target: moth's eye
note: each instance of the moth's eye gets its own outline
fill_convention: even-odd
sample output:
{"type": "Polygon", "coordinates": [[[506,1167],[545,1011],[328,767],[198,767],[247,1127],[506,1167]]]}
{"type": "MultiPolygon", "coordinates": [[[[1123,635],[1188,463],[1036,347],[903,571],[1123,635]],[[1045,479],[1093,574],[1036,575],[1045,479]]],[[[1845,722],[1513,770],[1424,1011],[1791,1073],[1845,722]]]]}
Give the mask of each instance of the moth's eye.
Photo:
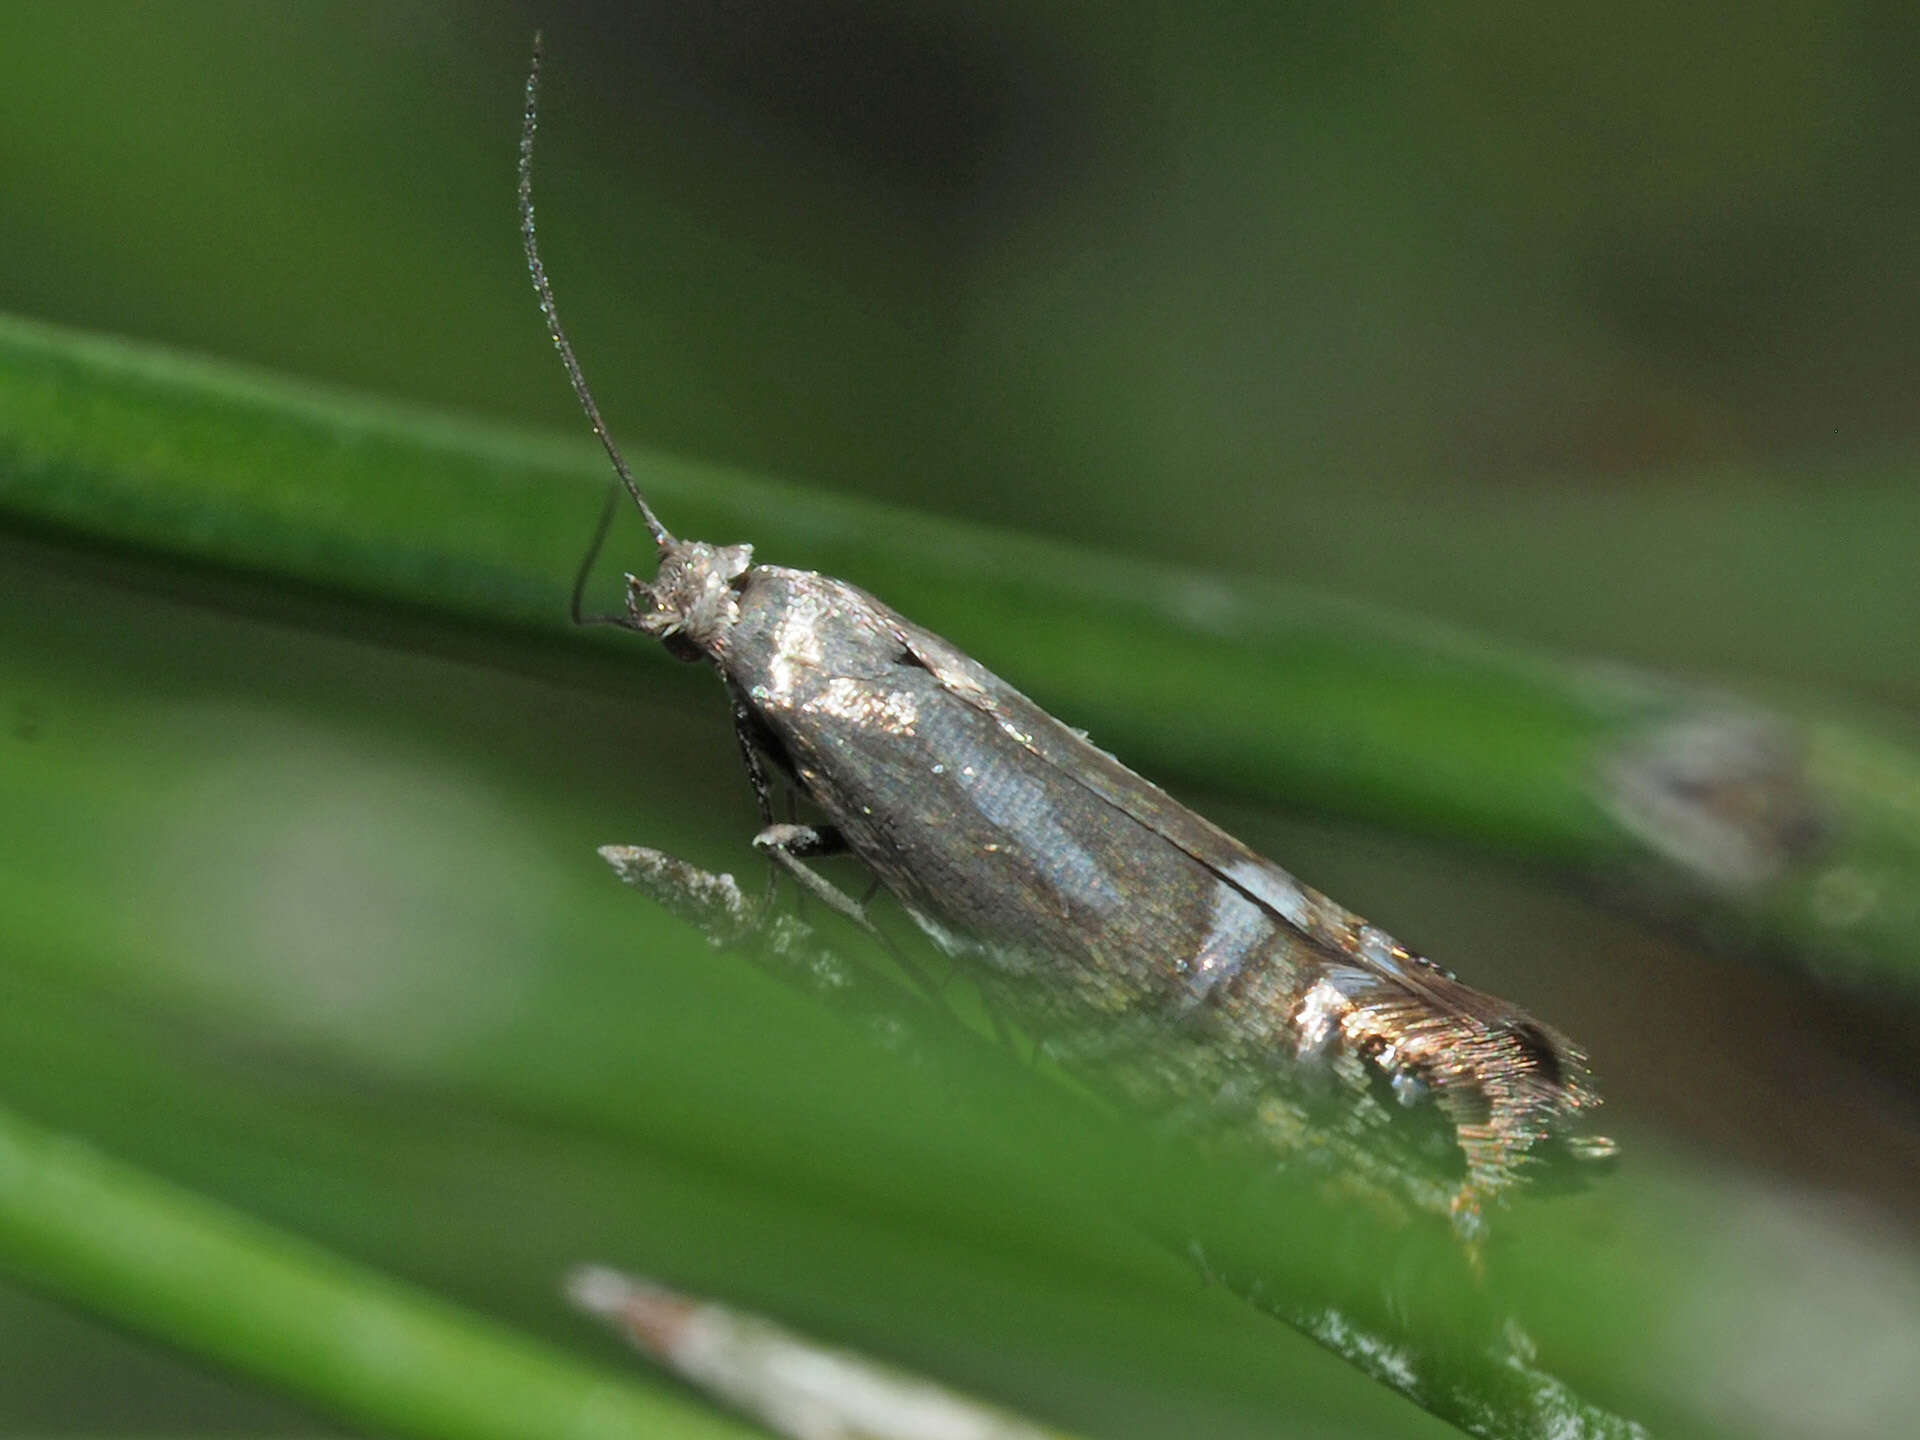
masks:
{"type": "Polygon", "coordinates": [[[687,662],[697,661],[704,658],[701,648],[683,631],[677,631],[662,638],[662,643],[667,652],[675,659],[687,662]]]}

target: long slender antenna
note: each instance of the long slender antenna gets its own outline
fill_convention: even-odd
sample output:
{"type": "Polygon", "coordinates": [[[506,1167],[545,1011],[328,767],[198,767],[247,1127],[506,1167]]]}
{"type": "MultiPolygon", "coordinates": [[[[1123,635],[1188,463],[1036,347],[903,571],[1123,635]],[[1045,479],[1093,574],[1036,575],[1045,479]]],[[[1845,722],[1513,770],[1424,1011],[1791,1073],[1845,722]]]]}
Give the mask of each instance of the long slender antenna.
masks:
{"type": "MultiPolygon", "coordinates": [[[[529,270],[551,338],[562,359],[578,401],[609,458],[619,480],[641,514],[658,547],[664,551],[676,542],[648,506],[602,417],[558,315],[556,301],[538,250],[532,192],[532,157],[537,124],[537,103],[542,51],[542,37],[536,32],[528,78],[518,165],[518,202],[523,243],[529,270]]],[[[587,558],[576,581],[573,610],[578,621],[581,585],[605,537],[611,517],[611,504],[603,513],[587,558]]]]}

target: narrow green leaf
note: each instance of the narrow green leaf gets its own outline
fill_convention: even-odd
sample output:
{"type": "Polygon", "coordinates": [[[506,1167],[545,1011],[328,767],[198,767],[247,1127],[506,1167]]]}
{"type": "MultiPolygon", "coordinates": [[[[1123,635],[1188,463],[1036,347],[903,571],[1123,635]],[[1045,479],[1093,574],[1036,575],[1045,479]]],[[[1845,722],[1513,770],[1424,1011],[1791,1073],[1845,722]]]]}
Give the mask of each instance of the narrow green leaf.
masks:
{"type": "Polygon", "coordinates": [[[740,1438],[754,1432],[683,1400],[578,1363],[537,1342],[106,1158],[82,1142],[46,1132],[0,1109],[0,1266],[135,1328],[307,1399],[351,1423],[390,1433],[463,1440],[624,1440],[628,1437],[740,1438]]]}
{"type": "MultiPolygon", "coordinates": [[[[800,492],[687,463],[642,456],[639,477],[679,532],[755,541],[762,555],[849,576],[956,640],[1146,771],[1472,843],[1586,873],[1715,940],[1784,956],[1823,977],[1920,987],[1920,756],[1835,714],[1794,715],[1617,671],[1558,663],[1292,589],[1206,577],[800,492]]],[[[567,581],[604,481],[589,442],[550,441],[297,386],[141,347],[12,320],[0,322],[0,509],[17,525],[385,607],[381,628],[409,611],[524,633],[560,631],[567,581]]]]}

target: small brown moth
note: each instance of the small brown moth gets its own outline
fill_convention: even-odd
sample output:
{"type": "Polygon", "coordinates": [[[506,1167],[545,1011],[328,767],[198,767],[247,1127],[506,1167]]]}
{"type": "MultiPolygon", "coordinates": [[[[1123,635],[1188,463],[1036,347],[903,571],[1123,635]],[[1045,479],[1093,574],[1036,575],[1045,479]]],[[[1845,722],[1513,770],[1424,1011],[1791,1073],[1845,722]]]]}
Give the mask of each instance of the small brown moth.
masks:
{"type": "Polygon", "coordinates": [[[814,572],[753,563],[751,546],[679,540],[654,515],[607,431],[562,327],[536,243],[530,179],[540,61],[537,48],[526,94],[519,174],[523,242],[541,308],[581,405],[658,547],[654,578],[627,577],[628,612],[614,622],[660,641],[676,658],[708,662],[723,682],[764,823],[755,845],[838,911],[864,922],[864,907],[808,867],[807,857],[850,850],[938,947],[1033,1022],[1053,1056],[1152,1112],[1204,1113],[1208,1124],[1249,1130],[1274,1158],[1333,1155],[1417,1208],[1448,1214],[1466,1235],[1476,1233],[1484,1205],[1550,1152],[1592,1160],[1613,1147],[1574,1132],[1599,1099],[1580,1049],[1516,1006],[1478,990],[1265,859],[1094,745],[970,657],[850,583],[814,572]],[[820,825],[774,825],[770,774],[783,775],[825,818],[820,825]]]}

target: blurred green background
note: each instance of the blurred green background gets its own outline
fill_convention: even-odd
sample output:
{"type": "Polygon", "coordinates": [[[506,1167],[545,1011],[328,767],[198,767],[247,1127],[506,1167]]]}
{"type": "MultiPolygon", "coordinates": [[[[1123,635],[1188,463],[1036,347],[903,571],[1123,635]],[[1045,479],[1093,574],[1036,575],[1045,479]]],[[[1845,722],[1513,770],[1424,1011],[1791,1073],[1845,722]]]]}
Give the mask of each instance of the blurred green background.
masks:
{"type": "MultiPolygon", "coordinates": [[[[1920,15],[1904,5],[1137,6],[783,1],[684,6],[13,5],[0,12],[0,310],[217,355],[313,382],[576,435],[583,431],[527,293],[512,209],[512,168],[529,34],[545,27],[549,60],[537,185],[546,260],[602,405],[627,444],[1215,572],[1292,579],[1517,642],[1658,667],[1767,697],[1826,697],[1911,741],[1920,688],[1920,417],[1920,101],[1909,79],[1920,15]]],[[[649,1268],[983,1382],[1103,1434],[1274,1433],[1439,1433],[1442,1428],[1151,1261],[1085,1246],[1071,1274],[1030,1263],[1031,1233],[1074,1234],[1071,1195],[955,1195],[1019,1151],[1018,1133],[902,1138],[953,1119],[799,1002],[659,925],[599,871],[595,843],[642,841],[739,868],[752,815],[711,680],[205,576],[32,533],[5,539],[9,802],[0,1094],[23,1112],[525,1325],[592,1347],[551,1296],[554,1275],[584,1255],[649,1268]],[[964,1244],[925,1220],[944,1203],[971,1217],[964,1244]],[[1170,1339],[1157,1294],[1191,1307],[1170,1339]]],[[[1314,882],[1589,1044],[1623,1138],[1862,1222],[1910,1257],[1920,1184],[1911,1019],[1702,953],[1505,866],[1209,795],[1207,811],[1314,882]]],[[[314,1422],[29,1296],[0,1288],[0,1430],[274,1433],[314,1422]]],[[[1854,1433],[1879,1393],[1781,1433],[1854,1433]]],[[[556,524],[590,527],[595,499],[556,495],[556,524]]]]}

